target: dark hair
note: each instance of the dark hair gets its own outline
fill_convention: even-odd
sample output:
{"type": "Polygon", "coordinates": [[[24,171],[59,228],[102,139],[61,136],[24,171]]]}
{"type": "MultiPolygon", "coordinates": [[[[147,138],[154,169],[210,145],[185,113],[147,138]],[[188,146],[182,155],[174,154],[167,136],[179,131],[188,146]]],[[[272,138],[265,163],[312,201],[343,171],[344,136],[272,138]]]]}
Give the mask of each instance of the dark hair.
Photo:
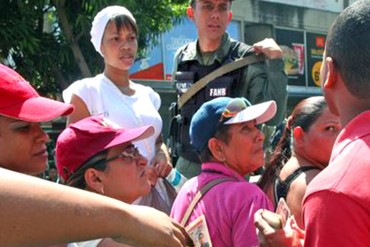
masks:
{"type": "Polygon", "coordinates": [[[334,64],[338,68],[346,86],[350,93],[361,99],[369,98],[370,84],[370,30],[370,1],[366,0],[361,0],[355,2],[344,10],[335,20],[328,33],[326,44],[326,56],[333,58],[334,64]]]}
{"type": "Polygon", "coordinates": [[[293,111],[288,119],[284,129],[281,137],[270,157],[269,161],[266,165],[265,170],[258,184],[262,190],[266,190],[269,184],[271,184],[277,176],[276,174],[287,161],[288,161],[292,154],[291,145],[291,139],[292,137],[291,130],[299,126],[300,126],[306,133],[313,124],[323,112],[327,108],[327,104],[323,96],[313,96],[315,97],[310,97],[303,100],[298,104],[295,107],[293,111]]]}
{"type": "Polygon", "coordinates": [[[107,165],[105,162],[108,151],[109,150],[103,150],[97,154],[92,157],[82,165],[67,179],[66,184],[70,186],[82,189],[86,189],[86,183],[84,175],[88,168],[93,168],[100,171],[105,171],[107,167],[107,165]]]}
{"type": "MultiPolygon", "coordinates": [[[[228,143],[230,138],[229,137],[229,133],[230,125],[220,125],[217,129],[216,134],[213,136],[216,137],[218,139],[222,140],[223,142],[228,143]]],[[[199,157],[199,158],[202,163],[211,161],[213,160],[213,156],[207,144],[204,149],[200,152],[199,157]]]]}
{"type": "MultiPolygon", "coordinates": [[[[195,2],[198,0],[190,0],[189,5],[193,8],[195,8],[195,2]]],[[[229,0],[230,2],[231,4],[233,0],[229,0]]]]}
{"type": "Polygon", "coordinates": [[[126,15],[119,15],[111,18],[108,23],[113,22],[114,22],[117,28],[117,30],[119,30],[123,28],[126,29],[131,30],[136,34],[134,35],[138,36],[138,28],[136,22],[134,22],[131,18],[126,15]]]}

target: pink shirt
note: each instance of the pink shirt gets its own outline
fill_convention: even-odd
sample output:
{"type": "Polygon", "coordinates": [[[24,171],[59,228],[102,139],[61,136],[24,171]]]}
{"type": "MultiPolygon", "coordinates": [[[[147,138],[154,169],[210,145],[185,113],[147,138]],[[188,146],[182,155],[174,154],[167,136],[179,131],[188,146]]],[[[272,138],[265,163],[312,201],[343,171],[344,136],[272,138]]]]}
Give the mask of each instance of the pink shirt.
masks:
{"type": "Polygon", "coordinates": [[[347,246],[366,247],[370,246],[370,133],[370,111],[367,111],[353,119],[340,133],[334,145],[331,160],[328,167],[326,168],[309,184],[303,204],[303,210],[306,233],[305,246],[325,247],[336,246],[347,246]]]}
{"type": "Polygon", "coordinates": [[[214,187],[205,194],[196,206],[189,219],[188,224],[200,216],[204,214],[207,222],[207,226],[209,231],[213,246],[217,247],[258,246],[256,231],[253,221],[254,214],[258,209],[263,208],[273,210],[271,203],[262,191],[254,184],[249,183],[245,178],[222,164],[216,163],[204,163],[202,166],[202,173],[198,176],[188,181],[181,189],[173,205],[171,213],[171,217],[180,222],[188,206],[198,190],[208,182],[215,179],[229,177],[235,179],[235,181],[227,181],[219,184],[214,187]]]}

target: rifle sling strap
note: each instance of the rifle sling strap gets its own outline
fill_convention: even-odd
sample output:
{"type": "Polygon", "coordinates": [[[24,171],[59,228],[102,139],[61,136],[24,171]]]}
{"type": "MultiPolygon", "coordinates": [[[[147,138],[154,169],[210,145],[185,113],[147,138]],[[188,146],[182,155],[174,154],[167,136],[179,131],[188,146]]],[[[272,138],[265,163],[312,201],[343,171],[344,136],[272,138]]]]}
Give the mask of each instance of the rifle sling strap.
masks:
{"type": "Polygon", "coordinates": [[[266,57],[263,55],[258,55],[254,54],[249,56],[238,59],[233,62],[224,65],[210,73],[196,82],[189,88],[187,92],[181,95],[178,99],[178,107],[179,109],[192,97],[199,91],[207,85],[208,83],[216,78],[221,76],[227,73],[232,71],[250,64],[260,62],[266,60],[266,57]]]}

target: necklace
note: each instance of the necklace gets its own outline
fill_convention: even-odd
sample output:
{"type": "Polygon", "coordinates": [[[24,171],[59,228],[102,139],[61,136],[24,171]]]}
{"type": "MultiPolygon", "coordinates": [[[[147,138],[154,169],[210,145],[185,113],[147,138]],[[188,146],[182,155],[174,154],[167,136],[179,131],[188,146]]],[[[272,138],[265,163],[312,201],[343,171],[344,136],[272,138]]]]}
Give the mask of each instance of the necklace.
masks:
{"type": "Polygon", "coordinates": [[[116,85],[119,90],[123,93],[125,93],[129,91],[130,89],[130,85],[124,86],[120,86],[116,85]]]}
{"type": "Polygon", "coordinates": [[[134,94],[134,92],[131,86],[132,86],[130,82],[129,83],[129,84],[125,86],[120,86],[116,85],[116,86],[120,91],[123,94],[128,95],[130,96],[134,94]]]}

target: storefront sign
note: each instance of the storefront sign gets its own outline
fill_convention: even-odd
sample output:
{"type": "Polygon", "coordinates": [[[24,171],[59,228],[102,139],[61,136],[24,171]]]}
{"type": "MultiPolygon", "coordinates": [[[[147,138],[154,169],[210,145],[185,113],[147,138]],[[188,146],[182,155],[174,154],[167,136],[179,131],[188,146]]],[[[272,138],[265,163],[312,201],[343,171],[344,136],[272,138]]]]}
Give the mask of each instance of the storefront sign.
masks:
{"type": "MultiPolygon", "coordinates": [[[[171,80],[172,78],[174,58],[176,51],[181,47],[197,38],[197,31],[193,22],[186,17],[181,21],[178,25],[174,26],[171,30],[161,35],[158,43],[147,50],[143,57],[137,60],[130,70],[130,79],[153,80],[171,80]]],[[[232,20],[228,27],[227,31],[234,40],[241,40],[241,21],[232,20]]]]}
{"type": "Polygon", "coordinates": [[[323,10],[327,11],[336,12],[338,13],[342,11],[344,6],[344,1],[342,0],[261,0],[259,1],[268,2],[279,3],[289,5],[294,5],[294,6],[310,8],[323,10]]]}
{"type": "Polygon", "coordinates": [[[320,81],[319,74],[322,61],[323,53],[324,53],[325,45],[326,35],[306,32],[307,51],[307,55],[308,77],[308,86],[310,86],[315,87],[320,86],[320,81]]]}
{"type": "Polygon", "coordinates": [[[305,55],[304,32],[302,31],[276,28],[276,40],[277,42],[283,50],[283,57],[285,66],[285,70],[289,77],[288,84],[296,86],[306,86],[305,77],[306,77],[305,62],[305,55]]]}

